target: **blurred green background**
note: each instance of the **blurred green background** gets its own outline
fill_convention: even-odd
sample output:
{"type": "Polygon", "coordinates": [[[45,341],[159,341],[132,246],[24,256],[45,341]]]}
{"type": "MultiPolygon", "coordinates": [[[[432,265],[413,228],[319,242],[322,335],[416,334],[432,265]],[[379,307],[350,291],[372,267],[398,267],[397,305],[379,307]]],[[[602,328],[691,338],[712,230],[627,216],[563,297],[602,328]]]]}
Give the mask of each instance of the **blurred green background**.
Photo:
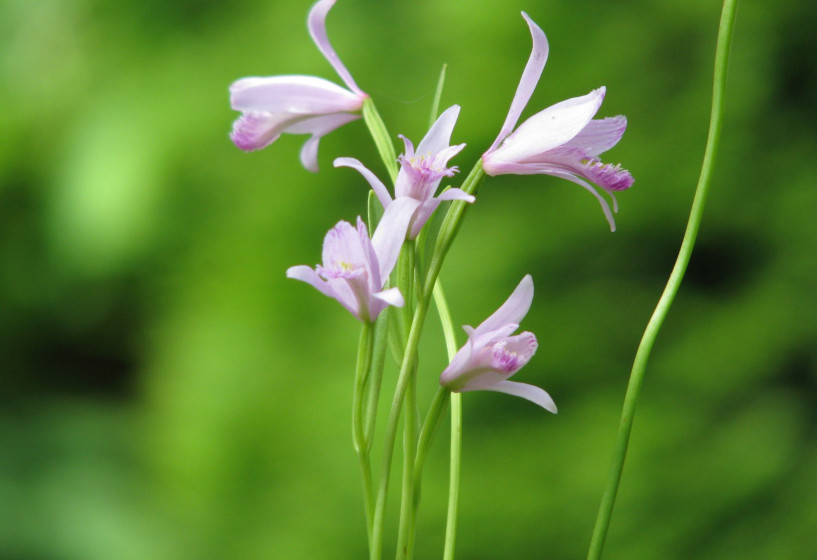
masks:
{"type": "MultiPolygon", "coordinates": [[[[245,155],[231,144],[227,85],[241,76],[304,73],[339,81],[306,34],[307,1],[3,0],[0,7],[0,554],[2,560],[285,559],[361,559],[366,555],[360,488],[350,432],[351,385],[358,325],[338,304],[283,276],[287,266],[318,263],[323,235],[335,222],[363,213],[367,185],[353,171],[332,169],[335,156],[356,156],[385,176],[361,121],[323,139],[317,176],[302,170],[296,158],[304,137],[286,136],[264,151],[245,155]]],[[[502,302],[525,273],[533,274],[538,294],[523,327],[539,336],[540,352],[516,378],[547,388],[561,409],[555,417],[524,401],[495,393],[466,394],[459,559],[583,559],[606,475],[631,359],[676,255],[692,199],[708,126],[713,52],[720,10],[718,1],[419,0],[415,2],[340,0],[328,18],[328,34],[357,81],[375,100],[391,130],[418,141],[425,131],[436,78],[443,63],[450,65],[442,104],[463,106],[453,140],[469,145],[453,162],[466,171],[498,132],[531,46],[521,9],[546,31],[551,47],[547,68],[525,115],[605,84],[609,91],[599,116],[627,114],[630,130],[604,161],[623,162],[637,182],[619,197],[618,232],[611,234],[595,199],[571,183],[548,177],[502,177],[486,182],[442,273],[456,324],[477,324],[502,302]]],[[[817,190],[813,174],[817,144],[817,4],[783,0],[741,4],[734,39],[723,144],[707,212],[687,278],[655,348],[641,400],[605,558],[650,559],[817,558],[817,300],[817,190]]],[[[440,558],[447,478],[446,430],[442,431],[427,466],[417,558],[440,558]]],[[[439,328],[430,320],[423,346],[421,400],[426,403],[446,362],[439,328]]]]}

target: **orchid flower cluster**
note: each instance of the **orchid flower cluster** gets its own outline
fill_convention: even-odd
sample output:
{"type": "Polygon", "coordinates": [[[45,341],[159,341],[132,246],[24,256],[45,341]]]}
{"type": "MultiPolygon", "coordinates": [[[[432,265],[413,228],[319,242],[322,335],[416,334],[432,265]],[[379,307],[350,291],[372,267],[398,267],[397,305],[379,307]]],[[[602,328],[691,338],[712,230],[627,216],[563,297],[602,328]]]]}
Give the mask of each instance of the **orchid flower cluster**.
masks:
{"type": "MultiPolygon", "coordinates": [[[[459,187],[439,187],[456,176],[460,168],[449,164],[466,145],[450,143],[461,108],[453,104],[436,117],[442,80],[433,109],[436,119],[417,146],[400,134],[404,152],[397,157],[393,141],[368,95],[360,89],[328,41],[325,18],[336,0],[320,0],[309,12],[308,27],[315,44],[340,77],[345,87],[319,77],[296,75],[242,78],[230,87],[232,108],[242,113],[234,124],[230,139],[243,151],[259,150],[275,142],[282,134],[310,134],[300,153],[301,164],[309,171],[318,172],[318,143],[323,136],[363,116],[389,174],[393,189],[359,160],[352,157],[336,157],[334,166],[354,169],[371,188],[366,223],[359,215],[354,225],[340,220],[324,237],[321,265],[289,267],[287,277],[305,282],[340,304],[363,324],[356,371],[353,410],[353,436],[363,481],[365,514],[371,559],[382,558],[383,526],[396,434],[401,418],[404,432],[403,488],[396,558],[412,558],[414,546],[414,530],[424,458],[450,400],[454,428],[461,420],[460,393],[479,390],[500,392],[526,399],[555,414],[557,407],[546,390],[510,379],[533,358],[539,344],[531,332],[516,333],[531,306],[534,292],[533,278],[526,274],[506,301],[476,328],[465,326],[467,341],[457,350],[438,273],[468,207],[477,200],[478,191],[486,176],[543,174],[566,179],[591,192],[599,202],[612,231],[617,204],[614,193],[630,188],[634,181],[628,170],[600,161],[601,154],[617,144],[628,125],[624,116],[595,119],[606,92],[604,87],[544,109],[517,125],[545,67],[549,47],[544,32],[523,12],[534,44],[506,118],[494,140],[459,187]],[[440,366],[436,376],[439,386],[425,419],[419,419],[416,386],[428,379],[418,371],[419,338],[432,298],[436,303],[447,339],[450,363],[440,366]],[[371,453],[386,347],[401,368],[385,430],[382,466],[377,485],[372,470],[371,453]],[[434,212],[446,210],[443,220],[430,220],[434,212]],[[612,208],[602,193],[611,197],[612,208]]],[[[456,513],[457,475],[452,477],[445,556],[452,559],[454,538],[451,512],[456,513]]],[[[452,429],[452,438],[458,438],[459,429],[452,429]]]]}

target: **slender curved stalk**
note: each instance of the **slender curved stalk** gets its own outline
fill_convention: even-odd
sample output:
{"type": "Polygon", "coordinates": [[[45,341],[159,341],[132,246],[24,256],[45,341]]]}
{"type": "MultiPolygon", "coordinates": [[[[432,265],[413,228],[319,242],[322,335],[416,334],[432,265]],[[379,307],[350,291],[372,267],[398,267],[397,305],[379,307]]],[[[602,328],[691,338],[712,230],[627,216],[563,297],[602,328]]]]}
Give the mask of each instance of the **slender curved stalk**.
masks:
{"type": "Polygon", "coordinates": [[[450,453],[449,496],[446,524],[446,529],[443,560],[453,560],[455,551],[458,516],[458,503],[460,484],[461,462],[462,422],[462,395],[458,393],[451,393],[451,430],[450,453]]]}
{"type": "MultiPolygon", "coordinates": [[[[411,484],[405,484],[406,471],[404,471],[403,506],[401,513],[401,537],[398,541],[398,558],[412,558],[414,547],[416,517],[419,507],[423,469],[428,452],[439,427],[440,421],[450,397],[459,401],[461,395],[452,393],[447,389],[440,387],[435,394],[424,422],[416,446],[416,452],[412,455],[414,463],[411,473],[413,477],[411,484]]],[[[435,283],[433,294],[438,311],[446,343],[449,361],[457,353],[453,324],[442,287],[439,280],[435,283]]],[[[456,507],[459,484],[459,453],[456,452],[457,462],[451,465],[451,476],[452,482],[449,494],[449,518],[452,514],[456,519],[456,507]]],[[[446,542],[451,542],[453,552],[453,538],[449,540],[455,521],[447,525],[446,542]]],[[[452,449],[460,450],[459,433],[454,438],[452,449]]],[[[412,387],[410,386],[406,396],[406,406],[410,407],[410,398],[412,387]]],[[[461,425],[461,413],[451,421],[461,425]]]]}
{"type": "Polygon", "coordinates": [[[414,469],[415,475],[415,507],[416,505],[416,500],[419,496],[420,482],[422,475],[422,470],[429,450],[440,424],[441,418],[452,392],[440,386],[434,396],[427,415],[422,427],[418,443],[414,469]]]}
{"type": "Polygon", "coordinates": [[[376,422],[379,399],[380,395],[387,343],[389,315],[392,311],[387,308],[381,314],[374,326],[374,335],[372,359],[372,364],[369,375],[369,385],[365,415],[365,438],[367,445],[367,453],[371,450],[376,422]]]}
{"type": "MultiPolygon", "coordinates": [[[[381,479],[375,506],[371,552],[371,559],[378,560],[382,555],[384,513],[397,428],[407,387],[417,363],[417,350],[430,299],[446,254],[458,231],[467,208],[465,201],[454,201],[444,219],[429,266],[422,292],[417,304],[412,322],[387,425],[383,453],[381,479]]],[[[479,160],[462,185],[463,190],[472,195],[477,191],[485,175],[479,160]]]]}
{"type": "Polygon", "coordinates": [[[389,484],[390,474],[397,429],[407,388],[416,366],[419,341],[428,306],[428,299],[423,299],[418,302],[408,339],[403,361],[397,383],[387,424],[384,444],[380,483],[375,506],[373,524],[373,536],[370,549],[372,559],[377,560],[382,557],[383,533],[383,526],[385,507],[389,484]]]}
{"type": "MultiPolygon", "coordinates": [[[[400,560],[411,559],[413,555],[415,511],[414,506],[414,488],[415,476],[414,472],[415,458],[417,451],[418,426],[417,383],[416,365],[410,372],[405,393],[404,410],[404,454],[400,520],[398,532],[397,551],[396,559],[400,560]]],[[[409,256],[410,266],[409,270],[412,281],[404,288],[403,293],[413,293],[414,257],[414,242],[409,242],[405,249],[409,256]]],[[[414,299],[407,295],[406,299],[414,299]]]]}
{"type": "MultiPolygon", "coordinates": [[[[460,484],[461,462],[462,416],[462,395],[458,393],[451,393],[451,425],[450,448],[449,483],[449,499],[448,503],[443,560],[453,560],[454,556],[458,515],[458,500],[460,484]]],[[[452,360],[457,351],[457,347],[453,323],[442,286],[438,280],[434,289],[434,296],[444,333],[449,361],[452,360]]]]}
{"type": "Polygon", "coordinates": [[[373,525],[374,501],[370,460],[369,455],[370,444],[367,440],[364,400],[366,388],[372,363],[374,335],[375,329],[371,323],[365,323],[362,330],[359,343],[353,402],[353,442],[359,461],[363,484],[364,500],[364,507],[369,538],[371,543],[373,525]]]}
{"type": "Polygon", "coordinates": [[[610,472],[598,513],[588,553],[588,560],[598,560],[601,556],[607,534],[624,464],[636,406],[648,360],[655,340],[681,283],[695,243],[709,189],[719,145],[723,116],[728,58],[738,0],[725,0],[720,23],[715,60],[712,109],[707,143],[700,176],[688,223],[678,256],[664,291],[646,328],[635,357],[626,394],[610,472]]]}

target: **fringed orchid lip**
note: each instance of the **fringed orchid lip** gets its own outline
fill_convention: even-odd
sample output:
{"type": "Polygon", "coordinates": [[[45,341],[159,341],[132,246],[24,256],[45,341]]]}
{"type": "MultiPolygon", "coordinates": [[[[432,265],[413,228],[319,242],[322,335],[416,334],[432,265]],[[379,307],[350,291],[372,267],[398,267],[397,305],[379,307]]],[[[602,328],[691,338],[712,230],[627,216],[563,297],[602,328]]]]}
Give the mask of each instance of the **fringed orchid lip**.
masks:
{"type": "Polygon", "coordinates": [[[533,282],[530,275],[526,275],[505,303],[493,314],[476,328],[465,327],[469,340],[457,353],[440,376],[440,384],[455,392],[486,390],[506,393],[524,398],[553,413],[557,412],[556,406],[549,394],[541,388],[531,385],[507,380],[528,363],[538,346],[535,336],[528,331],[512,336],[530,308],[533,296],[533,282]]]}
{"type": "Polygon", "coordinates": [[[319,141],[323,136],[345,124],[359,118],[363,104],[368,96],[359,88],[329,42],[325,25],[326,16],[336,0],[321,0],[312,7],[308,19],[308,29],[316,45],[341,78],[348,89],[319,77],[298,75],[242,78],[230,86],[231,106],[243,114],[234,122],[231,138],[237,147],[245,151],[259,150],[273,143],[283,133],[311,135],[301,150],[300,159],[305,168],[314,172],[318,171],[317,153],[319,141]]]}
{"type": "Polygon", "coordinates": [[[540,28],[523,12],[523,16],[529,27],[533,42],[532,52],[525,68],[505,121],[495,141],[482,157],[484,173],[493,176],[507,174],[545,174],[567,179],[590,191],[599,201],[613,232],[616,226],[612,215],[618,208],[613,192],[628,189],[635,182],[631,174],[620,166],[602,163],[598,156],[618,143],[626,129],[627,119],[622,116],[594,120],[605,96],[606,88],[602,87],[582,96],[566,100],[545,109],[527,119],[514,130],[521,114],[528,102],[544,68],[549,49],[546,37],[540,28]],[[613,209],[596,190],[596,185],[613,198],[613,209]]]}

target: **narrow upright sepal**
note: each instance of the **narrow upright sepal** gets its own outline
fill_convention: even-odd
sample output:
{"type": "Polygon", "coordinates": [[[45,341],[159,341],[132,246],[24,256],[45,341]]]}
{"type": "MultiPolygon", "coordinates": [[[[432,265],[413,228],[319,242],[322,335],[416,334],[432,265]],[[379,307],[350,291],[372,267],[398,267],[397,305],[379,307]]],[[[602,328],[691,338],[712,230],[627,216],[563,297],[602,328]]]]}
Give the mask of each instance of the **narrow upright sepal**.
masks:
{"type": "Polygon", "coordinates": [[[336,0],[321,0],[312,8],[308,20],[309,31],[317,46],[340,76],[349,89],[344,88],[322,78],[312,76],[294,75],[243,78],[233,83],[230,88],[231,107],[243,114],[234,122],[230,137],[237,147],[245,151],[255,151],[270,145],[283,133],[311,135],[301,150],[300,159],[305,168],[314,172],[318,171],[317,153],[320,138],[343,125],[359,118],[363,104],[368,96],[360,90],[328,41],[325,26],[326,14],[336,0]]]}

